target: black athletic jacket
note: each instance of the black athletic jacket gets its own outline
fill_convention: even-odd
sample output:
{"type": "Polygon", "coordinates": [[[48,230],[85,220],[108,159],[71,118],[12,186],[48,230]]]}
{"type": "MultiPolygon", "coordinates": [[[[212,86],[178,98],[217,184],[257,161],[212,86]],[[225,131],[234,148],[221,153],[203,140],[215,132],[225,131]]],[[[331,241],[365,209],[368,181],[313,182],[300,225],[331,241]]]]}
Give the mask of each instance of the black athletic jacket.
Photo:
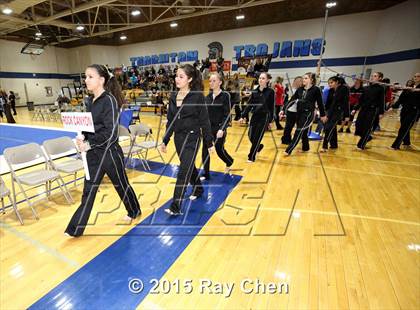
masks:
{"type": "Polygon", "coordinates": [[[88,112],[92,112],[92,117],[94,124],[95,133],[82,132],[89,143],[91,148],[106,149],[118,142],[119,111],[117,102],[115,98],[111,93],[104,91],[93,103],[90,99],[86,106],[88,112]]]}
{"type": "Polygon", "coordinates": [[[213,93],[211,92],[206,96],[205,101],[207,108],[212,131],[221,130],[225,131],[229,124],[231,107],[230,98],[230,94],[222,90],[213,100],[213,93]]]}
{"type": "Polygon", "coordinates": [[[210,125],[208,113],[205,103],[205,99],[202,92],[198,92],[190,91],[184,98],[181,106],[177,108],[176,100],[177,92],[174,92],[171,96],[169,102],[167,116],[168,121],[165,136],[164,134],[163,143],[167,145],[173,133],[181,133],[202,132],[204,143],[207,147],[211,147],[213,144],[213,138],[210,125]]]}
{"type": "Polygon", "coordinates": [[[328,108],[328,113],[329,119],[333,114],[342,113],[344,117],[349,117],[350,115],[349,98],[349,89],[347,85],[341,85],[337,87],[333,93],[332,98],[331,104],[328,108]]]}
{"type": "MultiPolygon", "coordinates": [[[[420,113],[420,91],[404,90],[403,90],[399,97],[397,101],[393,106],[393,108],[398,108],[401,104],[402,106],[401,115],[416,115],[416,113],[420,113]]],[[[420,89],[420,84],[415,88],[420,89]]]]}
{"type": "Polygon", "coordinates": [[[364,91],[360,98],[359,103],[352,109],[357,110],[360,108],[364,110],[373,110],[378,109],[378,114],[380,115],[384,113],[385,107],[385,91],[383,86],[375,83],[368,86],[364,88],[364,91]]]}
{"type": "Polygon", "coordinates": [[[246,118],[249,112],[253,112],[253,117],[260,117],[264,118],[268,114],[269,118],[269,122],[273,121],[274,106],[275,94],[273,89],[266,87],[261,91],[258,86],[255,90],[253,90],[250,98],[246,107],[242,113],[242,118],[246,118]]]}
{"type": "MultiPolygon", "coordinates": [[[[299,113],[310,112],[314,112],[316,107],[316,102],[318,108],[320,112],[321,117],[325,116],[325,110],[320,89],[314,85],[312,87],[306,90],[303,86],[297,89],[289,101],[288,107],[294,100],[298,100],[297,107],[297,112],[299,113]]],[[[286,109],[287,112],[287,108],[286,109]]]]}

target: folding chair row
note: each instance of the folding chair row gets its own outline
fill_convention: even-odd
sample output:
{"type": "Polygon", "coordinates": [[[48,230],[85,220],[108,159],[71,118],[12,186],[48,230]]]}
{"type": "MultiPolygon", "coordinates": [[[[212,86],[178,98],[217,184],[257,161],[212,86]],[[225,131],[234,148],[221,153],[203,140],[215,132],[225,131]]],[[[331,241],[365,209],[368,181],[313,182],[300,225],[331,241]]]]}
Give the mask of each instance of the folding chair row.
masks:
{"type": "Polygon", "coordinates": [[[69,175],[74,174],[76,183],[77,177],[77,172],[83,169],[83,162],[79,159],[70,158],[62,161],[55,161],[55,159],[78,152],[74,143],[68,136],[55,139],[47,140],[43,143],[44,150],[37,143],[31,143],[15,147],[6,148],[3,154],[10,171],[12,188],[12,198],[11,202],[19,220],[23,225],[23,221],[16,206],[17,196],[22,194],[32,211],[35,218],[39,219],[31,201],[26,192],[25,187],[32,189],[45,185],[47,198],[51,195],[51,185],[55,181],[69,204],[74,202],[60,173],[61,171],[69,175]],[[22,172],[23,169],[33,166],[38,166],[45,163],[45,168],[41,169],[37,167],[28,172],[22,172]],[[16,182],[19,192],[16,192],[15,184],[16,182]]]}

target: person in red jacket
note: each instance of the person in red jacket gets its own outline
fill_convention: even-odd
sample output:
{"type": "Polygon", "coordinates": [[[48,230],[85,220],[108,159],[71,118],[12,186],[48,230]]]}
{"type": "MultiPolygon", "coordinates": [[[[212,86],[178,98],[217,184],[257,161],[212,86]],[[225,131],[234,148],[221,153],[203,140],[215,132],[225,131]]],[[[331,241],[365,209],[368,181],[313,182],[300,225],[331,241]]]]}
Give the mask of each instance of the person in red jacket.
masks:
{"type": "MultiPolygon", "coordinates": [[[[353,110],[355,106],[359,104],[359,100],[364,90],[363,85],[363,81],[360,79],[356,79],[353,86],[350,89],[350,93],[349,100],[350,108],[351,112],[353,110]]],[[[341,125],[341,127],[338,132],[342,133],[344,129],[345,126],[347,126],[346,133],[351,133],[351,129],[350,129],[354,119],[354,115],[350,115],[349,121],[348,119],[347,122],[344,118],[341,125]]]]}
{"type": "Polygon", "coordinates": [[[284,88],[282,84],[283,82],[283,78],[281,77],[277,77],[275,87],[274,85],[275,95],[275,110],[274,117],[276,125],[277,130],[282,130],[283,128],[280,122],[279,114],[283,107],[284,103],[284,88]]]}

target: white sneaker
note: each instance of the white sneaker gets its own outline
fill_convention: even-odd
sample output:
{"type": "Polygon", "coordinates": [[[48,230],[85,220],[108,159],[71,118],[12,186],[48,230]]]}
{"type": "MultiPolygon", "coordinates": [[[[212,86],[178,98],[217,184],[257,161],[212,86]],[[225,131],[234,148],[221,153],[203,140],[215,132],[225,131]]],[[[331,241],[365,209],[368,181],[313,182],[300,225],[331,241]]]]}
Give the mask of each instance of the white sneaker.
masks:
{"type": "Polygon", "coordinates": [[[183,214],[180,212],[177,213],[172,211],[168,208],[167,208],[163,210],[165,211],[165,212],[172,216],[176,216],[181,215],[183,214]]]}
{"type": "Polygon", "coordinates": [[[198,179],[200,179],[200,181],[205,181],[206,179],[206,177],[202,176],[198,179]]]}

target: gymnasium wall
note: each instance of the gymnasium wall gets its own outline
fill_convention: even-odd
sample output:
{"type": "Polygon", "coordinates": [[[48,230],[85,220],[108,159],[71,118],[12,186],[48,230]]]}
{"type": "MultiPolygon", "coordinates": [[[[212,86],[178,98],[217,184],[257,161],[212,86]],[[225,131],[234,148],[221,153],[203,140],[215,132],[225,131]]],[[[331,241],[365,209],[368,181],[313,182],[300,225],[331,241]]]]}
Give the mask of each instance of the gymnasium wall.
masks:
{"type": "MultiPolygon", "coordinates": [[[[420,70],[420,37],[418,33],[420,26],[420,1],[410,0],[385,10],[366,13],[329,17],[326,35],[326,48],[323,58],[333,64],[328,66],[337,71],[352,75],[360,75],[363,69],[364,57],[368,63],[364,69],[381,70],[394,81],[404,81],[416,71],[420,70]],[[402,58],[413,58],[413,53],[417,59],[398,61],[402,58]]],[[[226,60],[232,60],[235,54],[233,47],[237,45],[266,43],[268,47],[268,53],[272,53],[274,42],[322,38],[323,18],[238,29],[156,41],[120,46],[120,63],[126,63],[132,57],[191,50],[198,50],[200,60],[205,58],[208,53],[207,45],[214,41],[219,41],[224,47],[223,55],[226,60]]],[[[270,71],[275,75],[287,73],[292,77],[314,69],[317,56],[305,56],[307,57],[274,58],[270,71]],[[309,67],[304,63],[308,60],[313,60],[309,67]]],[[[335,74],[327,70],[322,70],[320,76],[324,79],[335,74]]]]}
{"type": "Polygon", "coordinates": [[[49,46],[45,48],[44,52],[38,56],[22,54],[20,52],[25,43],[19,42],[0,40],[0,88],[17,92],[20,98],[17,102],[17,105],[26,105],[26,101],[32,101],[38,104],[53,103],[59,90],[73,80],[68,76],[71,58],[69,56],[68,50],[49,46]],[[52,87],[53,95],[48,98],[45,87],[52,87]]]}
{"type": "MultiPolygon", "coordinates": [[[[222,43],[224,59],[234,61],[235,52],[233,47],[238,45],[266,43],[268,47],[268,53],[272,53],[274,43],[278,42],[321,38],[324,18],[322,18],[231,30],[121,46],[121,47],[89,45],[70,49],[65,49],[48,46],[41,56],[24,55],[19,52],[25,43],[0,40],[0,87],[17,91],[21,98],[21,106],[28,100],[39,104],[52,103],[61,87],[72,82],[70,74],[77,74],[84,71],[87,65],[94,63],[108,64],[111,66],[130,65],[130,58],[165,53],[198,50],[198,60],[208,56],[208,43],[215,41],[222,43]],[[45,86],[52,86],[54,97],[46,97],[45,86]]],[[[331,69],[350,75],[361,75],[365,58],[367,62],[366,69],[382,71],[393,81],[405,82],[409,76],[420,70],[420,37],[418,33],[420,26],[420,1],[409,0],[386,10],[357,14],[329,17],[326,35],[326,49],[323,57],[331,69]]],[[[274,58],[270,70],[271,74],[293,77],[315,69],[317,56],[274,58]]],[[[323,69],[320,74],[323,80],[334,74],[333,72],[323,69]]]]}
{"type": "Polygon", "coordinates": [[[87,66],[95,63],[102,64],[108,64],[113,67],[120,63],[119,58],[119,47],[108,46],[89,45],[85,46],[74,48],[68,50],[69,55],[69,59],[71,59],[72,66],[70,68],[70,74],[76,74],[80,72],[84,72],[87,66]]]}

